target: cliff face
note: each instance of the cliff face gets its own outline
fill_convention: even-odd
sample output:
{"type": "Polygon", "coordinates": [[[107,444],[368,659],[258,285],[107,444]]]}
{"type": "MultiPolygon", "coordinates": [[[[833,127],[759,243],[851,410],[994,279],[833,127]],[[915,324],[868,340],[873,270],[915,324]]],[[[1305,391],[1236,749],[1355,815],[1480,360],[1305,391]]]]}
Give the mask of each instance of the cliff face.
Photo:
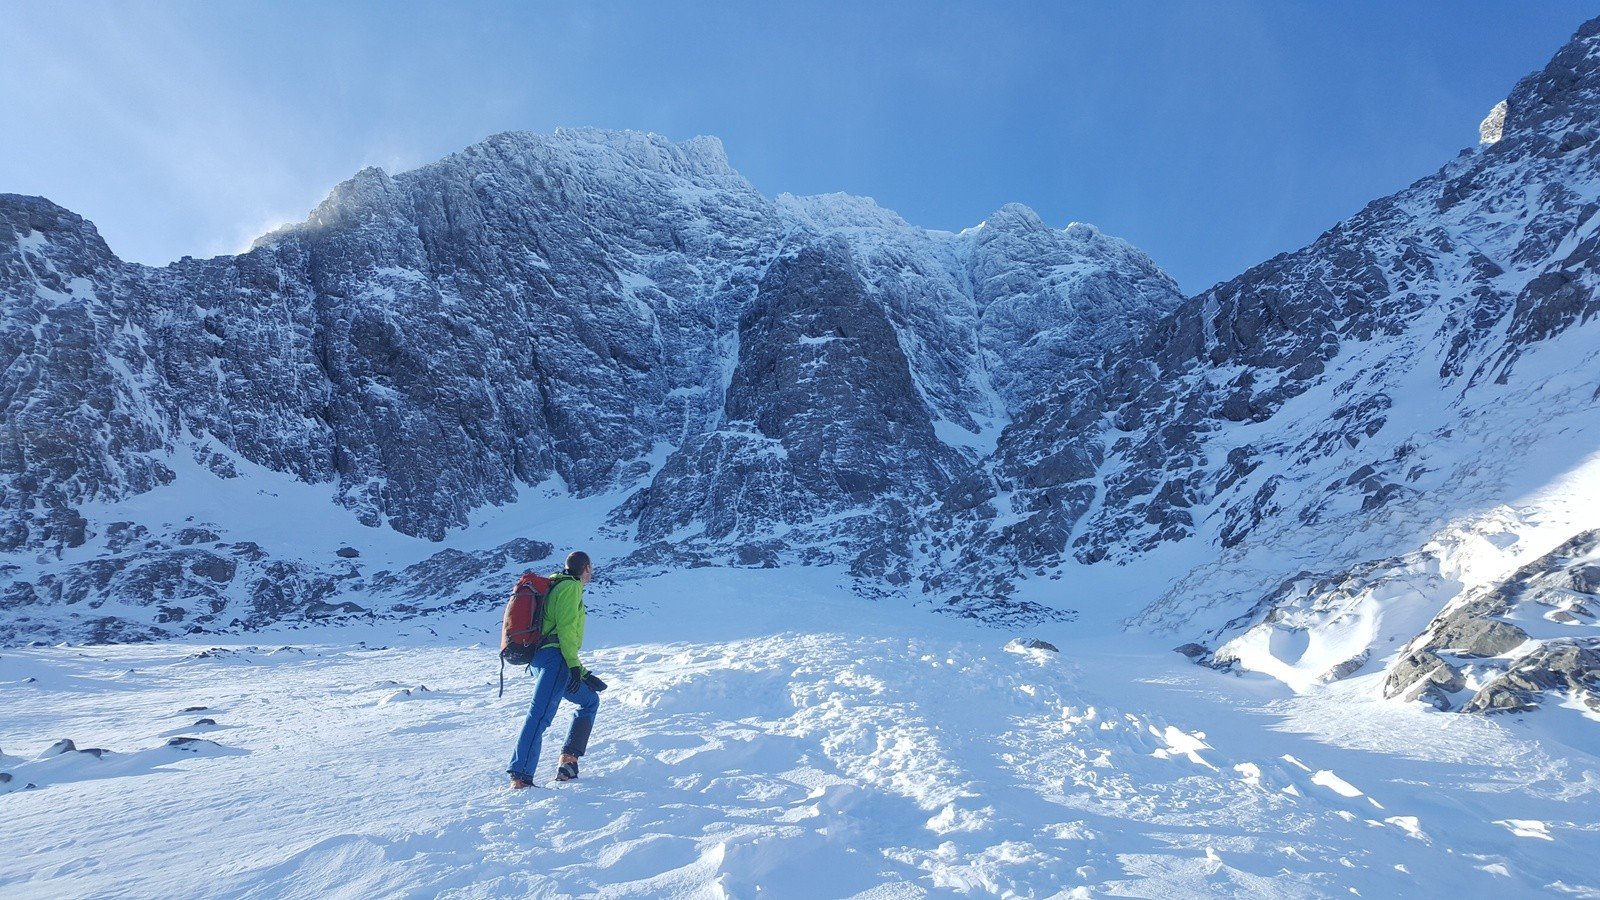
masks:
{"type": "Polygon", "coordinates": [[[1600,221],[1600,25],[1590,22],[1543,70],[1523,80],[1485,123],[1483,144],[1395,196],[1377,201],[1300,252],[1280,256],[1192,299],[1132,350],[1102,368],[1107,455],[1097,472],[1105,487],[1067,550],[1082,559],[1107,559],[1199,535],[1218,550],[1132,621],[1139,625],[1202,633],[1213,663],[1268,671],[1295,685],[1387,668],[1391,693],[1484,710],[1530,706],[1527,684],[1564,684],[1600,705],[1589,687],[1600,672],[1580,671],[1596,646],[1593,587],[1578,578],[1558,591],[1526,592],[1520,586],[1537,575],[1554,584],[1587,564],[1600,482],[1593,454],[1600,437],[1600,344],[1596,330],[1600,221]],[[1431,671],[1451,686],[1425,689],[1431,671]],[[1528,602],[1488,602],[1509,593],[1528,602]],[[1522,686],[1505,688],[1508,667],[1522,686]]]}
{"type": "Polygon", "coordinates": [[[264,236],[249,253],[152,269],[119,262],[86,221],[39,198],[0,197],[4,447],[0,455],[0,594],[11,636],[84,632],[116,637],[251,624],[328,608],[411,612],[493,596],[505,571],[544,559],[562,535],[542,523],[574,499],[604,508],[586,527],[614,543],[615,573],[641,575],[673,565],[847,565],[863,590],[928,595],[994,621],[1070,615],[1072,575],[1163,565],[1163,586],[1128,624],[1189,634],[1200,659],[1270,669],[1292,682],[1401,661],[1376,640],[1416,636],[1422,651],[1447,650],[1420,632],[1450,602],[1600,524],[1580,512],[1597,441],[1596,247],[1600,245],[1600,29],[1591,22],[1543,71],[1523,80],[1483,126],[1484,144],[1291,252],[1186,300],[1144,253],[1085,224],[1055,230],[1015,203],[959,235],[917,228],[863,197],[762,197],[730,167],[717,141],[598,131],[502,135],[398,177],[369,168],[339,187],[305,222],[264,236]],[[230,497],[231,510],[202,521],[139,497],[230,497]],[[306,494],[299,520],[254,516],[255,499],[306,494]],[[1356,619],[1372,627],[1320,655],[1304,648],[1356,619]],[[1394,608],[1392,586],[1425,569],[1433,587],[1394,608]],[[364,541],[392,548],[379,558],[331,556],[334,546],[364,541]],[[1500,553],[1466,567],[1460,547],[1483,539],[1500,553]],[[492,541],[482,529],[499,511],[522,519],[492,541]]]}
{"type": "MultiPolygon", "coordinates": [[[[844,562],[903,586],[914,577],[909,546],[923,513],[955,485],[984,481],[987,452],[1011,411],[1107,342],[1138,331],[1180,301],[1174,286],[1141,252],[1082,225],[1054,232],[1019,205],[961,236],[918,229],[861,197],[763,198],[730,168],[715,139],[674,144],[654,135],[572,130],[549,136],[506,134],[397,178],[369,168],[342,185],[304,222],[263,237],[249,253],[151,269],[117,261],[87,222],[36,197],[0,199],[0,263],[5,269],[5,425],[15,439],[0,471],[0,550],[17,557],[7,595],[13,608],[75,601],[71,571],[33,573],[93,554],[126,561],[107,536],[118,515],[93,512],[170,483],[191,463],[226,481],[253,467],[331,489],[331,499],[363,525],[440,542],[459,532],[476,512],[510,503],[543,485],[577,498],[618,494],[613,525],[635,542],[634,564],[844,562]]],[[[262,605],[224,579],[230,618],[248,622],[295,607],[294,599],[262,605]]],[[[175,553],[176,535],[154,533],[138,553],[175,553]]],[[[301,599],[319,603],[342,588],[324,585],[301,599]]],[[[80,597],[99,606],[106,583],[80,597]]],[[[136,591],[116,602],[157,603],[136,591]]],[[[225,613],[199,612],[207,626],[225,613]]]]}

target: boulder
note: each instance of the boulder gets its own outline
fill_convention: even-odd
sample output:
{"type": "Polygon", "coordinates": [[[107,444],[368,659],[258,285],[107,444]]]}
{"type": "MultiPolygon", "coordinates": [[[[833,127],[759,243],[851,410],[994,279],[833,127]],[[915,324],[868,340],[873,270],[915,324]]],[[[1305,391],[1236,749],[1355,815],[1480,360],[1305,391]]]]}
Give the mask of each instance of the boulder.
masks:
{"type": "Polygon", "coordinates": [[[1319,681],[1328,682],[1341,680],[1354,674],[1364,667],[1371,657],[1371,649],[1366,649],[1354,656],[1331,667],[1319,677],[1319,681]]]}
{"type": "Polygon", "coordinates": [[[1600,565],[1585,565],[1575,566],[1568,571],[1568,578],[1571,589],[1585,594],[1600,594],[1600,565]]]}
{"type": "Polygon", "coordinates": [[[1546,642],[1533,652],[1523,657],[1506,673],[1483,687],[1463,708],[1468,712],[1500,712],[1537,708],[1539,695],[1547,691],[1566,692],[1579,699],[1596,712],[1600,712],[1600,640],[1559,639],[1546,642]]]}
{"type": "Polygon", "coordinates": [[[1456,668],[1434,653],[1427,650],[1417,650],[1407,653],[1391,666],[1383,688],[1383,695],[1388,698],[1403,697],[1409,700],[1419,698],[1425,691],[1440,694],[1454,693],[1465,689],[1465,680],[1456,668]]]}
{"type": "Polygon", "coordinates": [[[1493,657],[1502,655],[1525,643],[1529,638],[1526,632],[1517,626],[1496,619],[1473,616],[1469,610],[1463,609],[1442,618],[1433,637],[1428,643],[1428,650],[1448,650],[1458,655],[1474,657],[1493,657]]]}
{"type": "Polygon", "coordinates": [[[183,547],[201,543],[215,543],[220,541],[220,537],[217,533],[205,528],[187,527],[178,532],[175,538],[176,543],[183,547]]]}

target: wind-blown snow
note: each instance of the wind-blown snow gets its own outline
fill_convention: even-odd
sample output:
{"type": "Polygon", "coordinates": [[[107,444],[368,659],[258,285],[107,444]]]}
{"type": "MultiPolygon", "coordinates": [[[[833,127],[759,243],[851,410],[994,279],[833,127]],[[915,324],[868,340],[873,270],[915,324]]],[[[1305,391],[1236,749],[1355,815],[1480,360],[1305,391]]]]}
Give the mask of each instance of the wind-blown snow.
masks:
{"type": "MultiPolygon", "coordinates": [[[[0,723],[8,848],[0,863],[0,892],[30,895],[752,897],[1020,895],[1478,896],[1600,890],[1588,862],[1600,848],[1600,758],[1559,725],[1441,716],[1346,694],[1318,701],[1187,664],[1160,646],[1112,645],[1064,625],[1039,632],[1062,652],[1005,653],[1006,633],[929,613],[861,603],[839,572],[700,570],[592,589],[589,662],[610,683],[579,782],[510,793],[501,772],[532,684],[518,673],[495,700],[494,610],[383,625],[260,633],[236,640],[7,651],[0,664],[8,711],[0,723]],[[77,752],[49,750],[61,737],[75,741],[77,752]]],[[[551,769],[567,716],[548,734],[542,768],[551,769]]]]}

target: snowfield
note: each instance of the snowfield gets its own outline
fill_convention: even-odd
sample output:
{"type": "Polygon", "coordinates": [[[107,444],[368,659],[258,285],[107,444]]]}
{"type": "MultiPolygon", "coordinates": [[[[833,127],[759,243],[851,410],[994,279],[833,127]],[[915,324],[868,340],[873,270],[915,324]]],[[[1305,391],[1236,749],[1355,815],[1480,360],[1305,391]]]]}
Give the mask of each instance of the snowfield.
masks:
{"type": "MultiPolygon", "coordinates": [[[[1165,645],[1118,631],[1110,614],[1029,630],[1061,652],[1010,644],[1017,635],[897,602],[868,603],[850,594],[839,571],[697,569],[629,583],[591,585],[588,663],[610,683],[579,782],[511,793],[502,774],[533,683],[517,671],[496,699],[497,608],[423,619],[118,646],[26,648],[1,652],[0,809],[8,852],[0,857],[0,893],[8,896],[599,897],[1242,896],[1600,896],[1600,749],[1583,711],[1550,705],[1528,718],[1460,716],[1378,699],[1378,674],[1292,692],[1277,681],[1195,667],[1165,645]]],[[[572,706],[566,706],[547,738],[541,774],[550,775],[572,706]]]]}

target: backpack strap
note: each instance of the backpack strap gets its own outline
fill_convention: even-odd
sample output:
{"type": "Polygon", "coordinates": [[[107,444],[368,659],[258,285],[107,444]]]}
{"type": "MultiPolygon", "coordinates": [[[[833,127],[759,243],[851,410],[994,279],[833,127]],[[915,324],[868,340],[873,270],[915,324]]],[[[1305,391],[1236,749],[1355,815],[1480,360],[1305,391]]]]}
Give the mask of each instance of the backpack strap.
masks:
{"type": "MultiPolygon", "coordinates": [[[[559,571],[549,575],[550,589],[545,593],[543,601],[539,606],[538,615],[540,628],[543,628],[543,617],[548,614],[548,604],[557,587],[564,582],[579,580],[564,571],[559,571]]],[[[557,632],[553,631],[544,634],[539,649],[555,646],[559,646],[559,636],[557,632]]]]}

